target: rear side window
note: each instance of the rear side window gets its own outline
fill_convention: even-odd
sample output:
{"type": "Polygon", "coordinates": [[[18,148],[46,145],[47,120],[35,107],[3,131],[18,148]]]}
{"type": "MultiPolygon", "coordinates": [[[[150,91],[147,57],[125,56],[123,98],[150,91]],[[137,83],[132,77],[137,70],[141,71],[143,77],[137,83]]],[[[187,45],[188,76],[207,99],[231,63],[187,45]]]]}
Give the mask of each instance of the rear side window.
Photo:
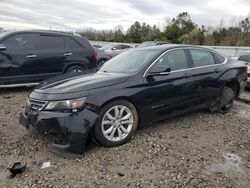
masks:
{"type": "Polygon", "coordinates": [[[250,62],[250,55],[244,55],[240,56],[238,60],[243,61],[250,62]]]}
{"type": "Polygon", "coordinates": [[[121,45],[121,49],[127,49],[132,47],[128,45],[121,45]]]}
{"type": "Polygon", "coordinates": [[[30,34],[26,33],[24,34],[17,34],[9,37],[3,41],[3,45],[4,43],[7,49],[8,50],[30,50],[35,49],[35,34],[30,34]]]}
{"type": "Polygon", "coordinates": [[[198,67],[210,65],[214,65],[215,63],[214,57],[213,56],[211,52],[203,50],[195,49],[191,49],[189,50],[195,67],[198,67]]]}
{"type": "Polygon", "coordinates": [[[177,49],[179,50],[174,50],[170,51],[165,54],[159,59],[157,61],[155,64],[156,67],[157,65],[169,67],[171,70],[172,71],[180,70],[188,68],[188,64],[185,52],[184,50],[181,50],[177,49]]]}
{"type": "Polygon", "coordinates": [[[68,37],[66,37],[65,40],[68,48],[73,49],[81,48],[81,46],[74,40],[68,37]]]}
{"type": "Polygon", "coordinates": [[[220,64],[224,62],[225,60],[226,59],[222,56],[216,53],[213,53],[216,64],[220,64]]]}
{"type": "Polygon", "coordinates": [[[41,35],[40,38],[40,48],[43,49],[64,49],[64,41],[63,37],[55,36],[41,35]]]}

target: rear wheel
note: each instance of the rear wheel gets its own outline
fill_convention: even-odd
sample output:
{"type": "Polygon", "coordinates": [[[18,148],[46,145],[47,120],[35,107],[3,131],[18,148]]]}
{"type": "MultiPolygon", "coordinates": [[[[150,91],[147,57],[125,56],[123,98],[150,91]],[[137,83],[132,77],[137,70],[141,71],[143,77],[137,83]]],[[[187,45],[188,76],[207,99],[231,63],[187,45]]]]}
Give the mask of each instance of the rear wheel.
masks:
{"type": "Polygon", "coordinates": [[[79,65],[75,65],[73,66],[69,66],[71,67],[67,68],[66,73],[70,73],[79,72],[83,72],[85,70],[84,67],[78,66],[79,65]]]}
{"type": "Polygon", "coordinates": [[[135,108],[131,103],[126,101],[121,100],[119,101],[112,102],[102,108],[100,115],[94,128],[93,129],[93,135],[96,140],[101,144],[105,146],[115,146],[123,144],[129,141],[132,136],[137,128],[138,124],[138,117],[137,112],[135,108]]]}
{"type": "Polygon", "coordinates": [[[223,90],[219,103],[219,107],[218,112],[222,114],[226,114],[227,113],[232,109],[235,96],[235,95],[234,91],[230,88],[229,87],[225,87],[223,90]]]}

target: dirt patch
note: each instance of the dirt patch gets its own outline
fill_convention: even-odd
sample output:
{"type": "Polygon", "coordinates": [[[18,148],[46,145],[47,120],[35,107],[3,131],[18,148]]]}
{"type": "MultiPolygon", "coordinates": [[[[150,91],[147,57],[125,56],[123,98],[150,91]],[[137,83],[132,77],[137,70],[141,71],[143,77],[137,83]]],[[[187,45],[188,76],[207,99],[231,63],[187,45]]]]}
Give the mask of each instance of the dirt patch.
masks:
{"type": "Polygon", "coordinates": [[[31,90],[19,89],[1,91],[0,96],[0,186],[2,187],[121,187],[238,187],[242,188],[249,187],[250,181],[250,126],[249,119],[250,106],[236,101],[234,107],[230,113],[225,115],[215,114],[211,114],[205,111],[200,111],[164,121],[156,124],[150,125],[137,131],[131,142],[116,148],[106,148],[90,143],[90,148],[86,153],[85,157],[81,159],[66,159],[52,153],[50,145],[46,138],[40,136],[34,131],[27,131],[18,125],[19,112],[24,110],[26,97],[31,90]],[[18,175],[14,179],[10,180],[6,179],[7,173],[6,168],[16,161],[28,162],[26,173],[18,175]],[[42,164],[46,161],[50,161],[51,168],[41,169],[42,164]]]}

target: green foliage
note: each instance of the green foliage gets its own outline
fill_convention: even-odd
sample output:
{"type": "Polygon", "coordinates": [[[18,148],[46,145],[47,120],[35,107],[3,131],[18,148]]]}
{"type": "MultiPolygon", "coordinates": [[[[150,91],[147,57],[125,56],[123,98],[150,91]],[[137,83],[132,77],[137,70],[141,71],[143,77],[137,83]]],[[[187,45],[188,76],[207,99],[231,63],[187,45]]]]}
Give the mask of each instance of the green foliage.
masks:
{"type": "Polygon", "coordinates": [[[202,26],[200,27],[193,22],[190,16],[187,12],[183,12],[178,15],[174,18],[171,21],[164,29],[164,31],[160,31],[159,27],[155,25],[151,26],[146,23],[141,23],[137,21],[133,24],[132,24],[125,34],[123,30],[122,26],[118,26],[113,30],[99,31],[91,29],[86,30],[80,33],[85,36],[91,40],[107,41],[114,42],[125,42],[140,43],[146,41],[153,41],[155,40],[168,41],[172,43],[179,43],[201,45],[215,45],[238,46],[250,46],[250,18],[246,18],[238,23],[238,26],[230,27],[226,28],[226,27],[221,26],[216,29],[210,27],[206,27],[202,26]]]}

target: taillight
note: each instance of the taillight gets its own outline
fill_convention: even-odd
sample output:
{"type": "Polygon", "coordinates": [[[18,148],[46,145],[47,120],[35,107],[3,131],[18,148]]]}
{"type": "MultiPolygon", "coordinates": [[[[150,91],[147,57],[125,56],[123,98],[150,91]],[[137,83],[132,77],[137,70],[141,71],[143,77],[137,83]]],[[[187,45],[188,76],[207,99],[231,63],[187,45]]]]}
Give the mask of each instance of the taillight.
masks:
{"type": "Polygon", "coordinates": [[[243,76],[244,74],[243,79],[243,80],[247,80],[248,74],[248,65],[245,65],[244,67],[244,71],[243,76]]]}
{"type": "Polygon", "coordinates": [[[92,56],[95,61],[97,61],[97,52],[94,48],[93,55],[92,56]]]}
{"type": "Polygon", "coordinates": [[[112,57],[112,55],[109,51],[108,56],[110,60],[112,57]]]}

